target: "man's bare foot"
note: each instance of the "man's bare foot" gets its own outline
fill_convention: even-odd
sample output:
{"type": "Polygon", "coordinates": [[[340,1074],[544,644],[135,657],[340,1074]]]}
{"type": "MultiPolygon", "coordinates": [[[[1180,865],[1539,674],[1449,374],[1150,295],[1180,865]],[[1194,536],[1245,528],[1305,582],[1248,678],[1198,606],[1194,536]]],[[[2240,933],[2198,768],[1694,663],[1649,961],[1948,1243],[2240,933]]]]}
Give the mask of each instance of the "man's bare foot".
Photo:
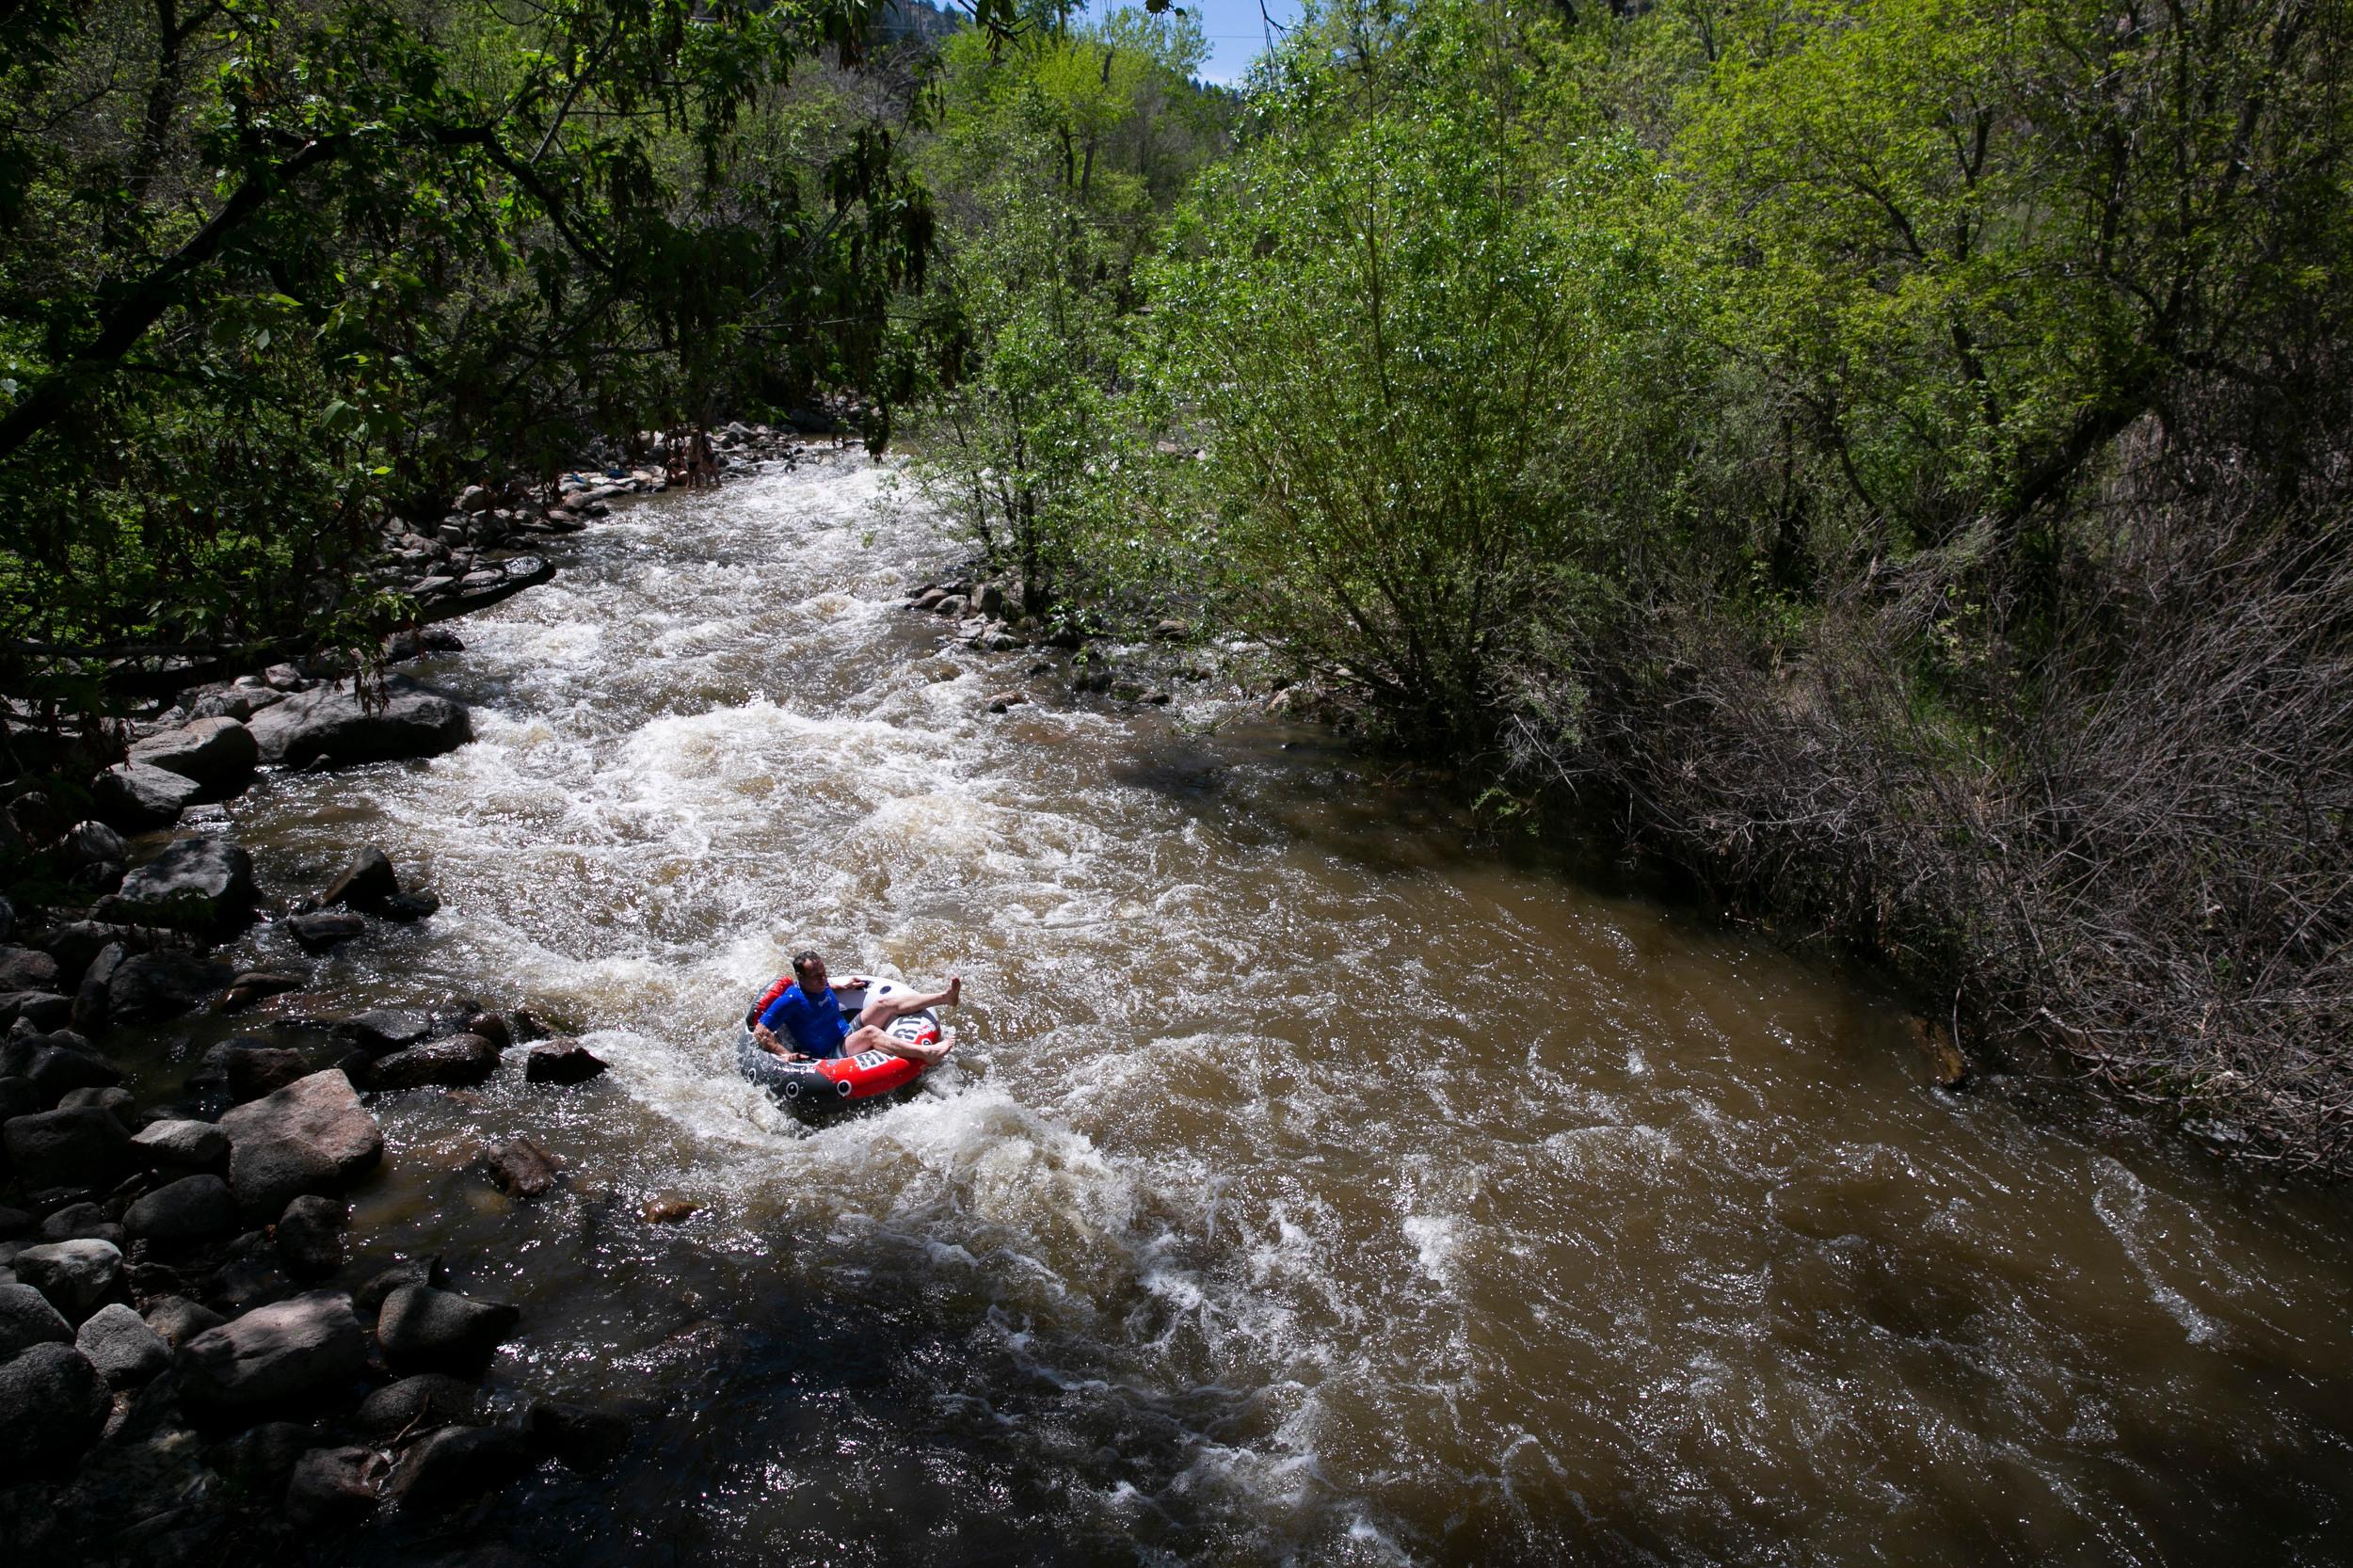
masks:
{"type": "Polygon", "coordinates": [[[949,978],[946,996],[944,1004],[952,1006],[960,1003],[961,990],[961,976],[952,974],[949,978]]]}
{"type": "Polygon", "coordinates": [[[954,1030],[943,1029],[935,1048],[935,1053],[930,1060],[935,1064],[945,1059],[958,1042],[954,1030]]]}

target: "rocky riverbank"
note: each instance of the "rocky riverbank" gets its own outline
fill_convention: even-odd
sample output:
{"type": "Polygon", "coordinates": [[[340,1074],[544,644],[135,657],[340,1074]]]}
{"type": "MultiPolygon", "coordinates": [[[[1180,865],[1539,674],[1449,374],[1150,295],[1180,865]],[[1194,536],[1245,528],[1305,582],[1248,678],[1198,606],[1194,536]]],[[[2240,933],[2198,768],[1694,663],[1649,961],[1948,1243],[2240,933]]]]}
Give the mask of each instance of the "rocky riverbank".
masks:
{"type": "MultiPolygon", "coordinates": [[[[0,1045],[0,1532],[16,1562],[213,1561],[360,1523],[381,1509],[452,1511],[548,1461],[593,1470],[630,1440],[627,1416],[525,1396],[485,1397],[476,1381],[519,1320],[513,1306],[453,1289],[437,1258],[405,1255],[399,1236],[349,1236],[347,1192],[378,1171],[385,1149],[372,1103],[389,1095],[481,1083],[506,1071],[554,1093],[599,1076],[604,1064],[523,1011],[488,1012],[461,1001],[429,1013],[380,1009],[344,1018],[282,1020],[210,1048],[171,1096],[141,1098],[97,1040],[199,1008],[226,1013],[307,984],[296,973],[231,973],[207,946],[252,919],[258,891],[244,850],[217,835],[178,838],[88,918],[3,935],[9,1033],[0,1045]]],[[[382,854],[368,850],[288,917],[307,951],[352,938],[375,920],[424,918],[432,900],[406,889],[382,854]]],[[[524,1135],[483,1147],[482,1176],[520,1201],[542,1196],[561,1178],[555,1160],[524,1135]]]]}
{"type": "MultiPolygon", "coordinates": [[[[386,1096],[468,1089],[507,1073],[553,1094],[602,1075],[605,1064],[524,1010],[490,1011],[461,999],[429,1011],[376,1010],[346,1017],[282,1016],[211,1047],[172,1093],[135,1095],[125,1069],[146,1034],[178,1017],[230,1015],[312,984],[306,972],[232,969],[218,951],[259,920],[273,920],[312,957],[439,907],[372,847],[317,889],[263,888],[224,809],[267,768],[317,770],[439,755],[473,737],[465,705],[397,672],[367,691],[332,657],[200,683],[135,726],[128,755],[90,780],[90,815],[56,828],[51,802],[19,797],[11,818],[45,841],[65,896],[21,912],[0,898],[0,1537],[14,1562],[188,1562],[272,1554],[395,1509],[408,1514],[454,1512],[547,1462],[594,1471],[630,1441],[628,1416],[479,1385],[484,1368],[520,1321],[514,1306],[455,1289],[439,1258],[409,1255],[398,1235],[349,1235],[349,1192],[378,1173],[384,1145],[373,1107],[386,1096]]],[[[376,577],[416,597],[423,624],[388,641],[388,664],[463,647],[440,622],[552,579],[553,566],[516,545],[581,529],[622,500],[667,488],[658,437],[648,466],[567,475],[553,502],[472,487],[431,532],[390,522],[376,577]]],[[[538,1199],[564,1180],[560,1162],[527,1133],[484,1145],[480,1176],[519,1203],[538,1199]]],[[[717,467],[792,457],[791,434],[733,425],[717,438],[717,467]]],[[[694,1206],[657,1196],[646,1223],[681,1219],[694,1206]]]]}

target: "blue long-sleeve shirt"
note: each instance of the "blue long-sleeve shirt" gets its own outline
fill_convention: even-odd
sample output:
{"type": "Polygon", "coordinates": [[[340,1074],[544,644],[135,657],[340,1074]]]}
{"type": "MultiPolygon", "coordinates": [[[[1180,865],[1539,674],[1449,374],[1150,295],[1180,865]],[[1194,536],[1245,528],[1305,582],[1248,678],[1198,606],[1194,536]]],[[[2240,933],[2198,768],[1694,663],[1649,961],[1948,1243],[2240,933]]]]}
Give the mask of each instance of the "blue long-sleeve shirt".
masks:
{"type": "Polygon", "coordinates": [[[758,1022],[776,1034],[788,1035],[802,1053],[823,1059],[840,1056],[852,1026],[828,987],[812,999],[795,982],[760,1013],[758,1022]]]}

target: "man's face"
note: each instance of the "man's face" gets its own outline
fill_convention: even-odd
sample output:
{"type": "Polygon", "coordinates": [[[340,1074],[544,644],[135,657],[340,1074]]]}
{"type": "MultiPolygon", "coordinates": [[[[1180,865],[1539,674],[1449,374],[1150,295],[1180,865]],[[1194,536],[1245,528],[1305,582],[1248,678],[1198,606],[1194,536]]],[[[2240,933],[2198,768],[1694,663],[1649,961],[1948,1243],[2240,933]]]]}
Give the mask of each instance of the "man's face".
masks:
{"type": "Polygon", "coordinates": [[[805,993],[813,992],[825,986],[828,979],[827,968],[822,959],[812,960],[799,975],[800,983],[805,993]]]}

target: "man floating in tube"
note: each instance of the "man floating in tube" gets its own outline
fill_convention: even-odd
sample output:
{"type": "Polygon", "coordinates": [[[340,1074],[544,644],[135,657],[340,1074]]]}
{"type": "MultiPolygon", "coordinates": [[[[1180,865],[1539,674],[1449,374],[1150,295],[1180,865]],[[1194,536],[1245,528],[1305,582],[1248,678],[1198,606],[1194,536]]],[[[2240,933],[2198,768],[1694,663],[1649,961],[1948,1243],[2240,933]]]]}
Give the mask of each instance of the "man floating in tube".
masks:
{"type": "Polygon", "coordinates": [[[814,951],[804,951],[791,961],[794,980],[761,1009],[752,1026],[753,1038],[765,1051],[789,1060],[827,1060],[874,1050],[934,1066],[955,1046],[954,1032],[943,1029],[936,1043],[918,1044],[894,1037],[886,1031],[893,1019],[930,1008],[960,1003],[961,976],[950,975],[945,989],[927,994],[904,991],[868,1000],[853,1023],[837,996],[867,990],[869,979],[855,975],[831,983],[824,958],[814,951]]]}

